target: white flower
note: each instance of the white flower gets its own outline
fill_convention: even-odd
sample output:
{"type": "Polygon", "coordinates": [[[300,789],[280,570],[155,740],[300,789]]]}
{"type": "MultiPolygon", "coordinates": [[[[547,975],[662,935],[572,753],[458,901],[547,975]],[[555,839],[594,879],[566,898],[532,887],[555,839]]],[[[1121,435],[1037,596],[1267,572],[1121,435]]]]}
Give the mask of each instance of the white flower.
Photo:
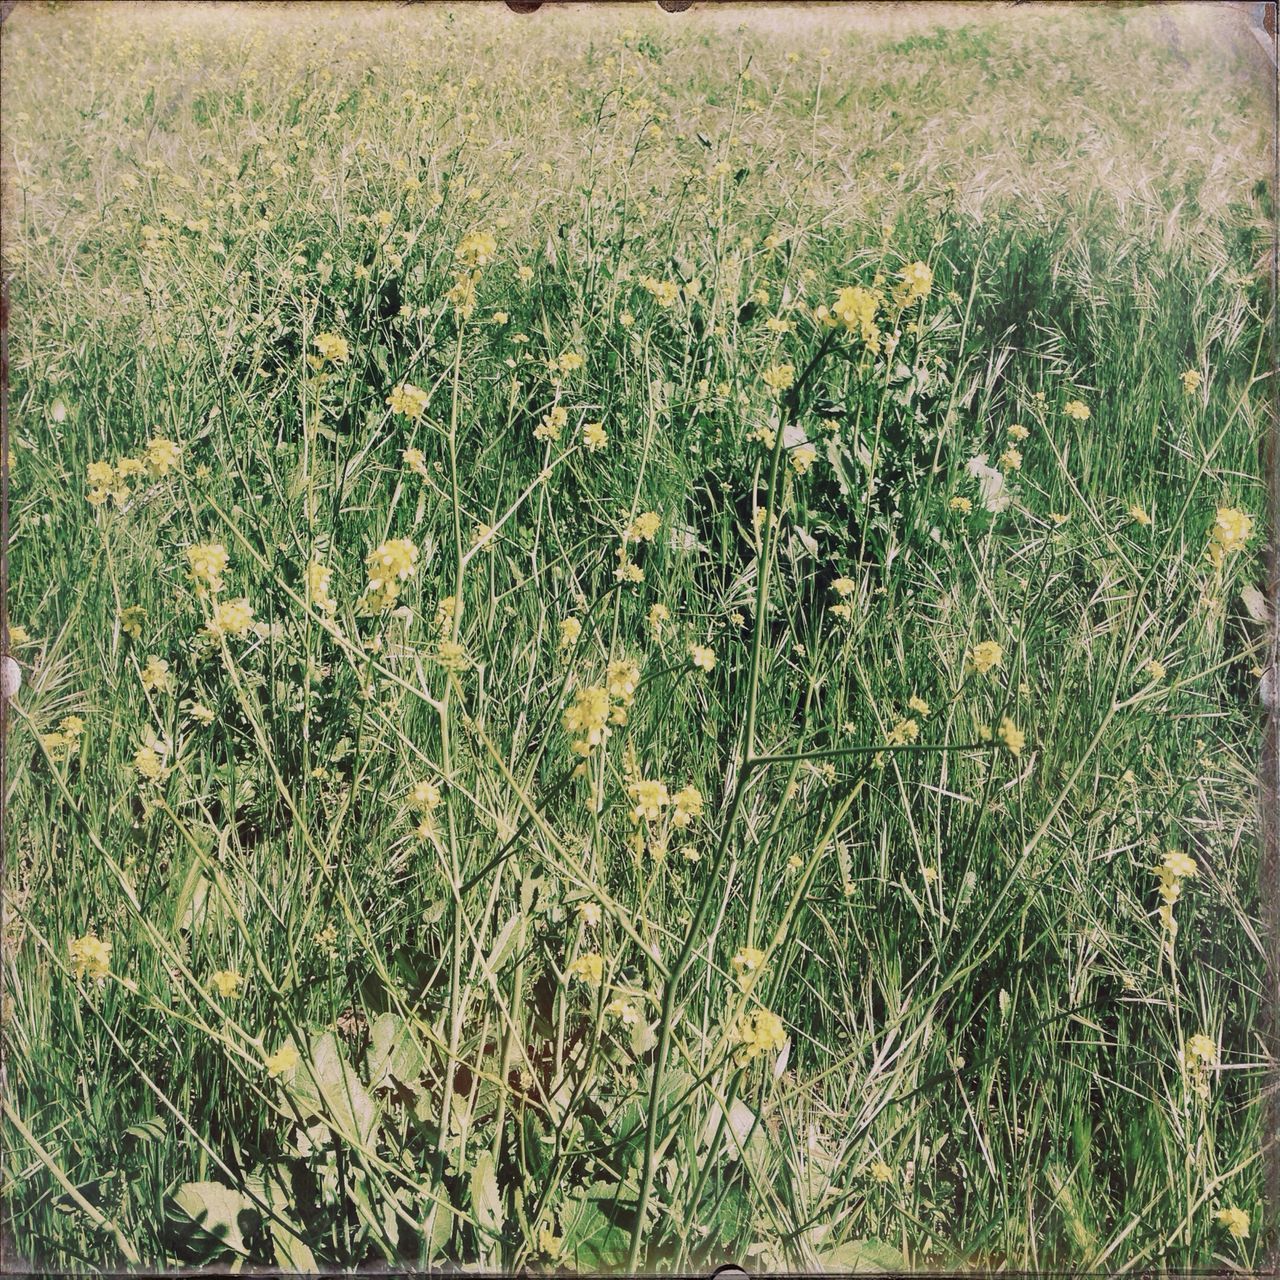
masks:
{"type": "Polygon", "coordinates": [[[1002,473],[988,464],[987,455],[982,454],[971,459],[967,465],[968,474],[979,480],[979,495],[981,501],[988,511],[1000,512],[1006,509],[1010,502],[1010,497],[1005,491],[1005,481],[1002,473]]]}

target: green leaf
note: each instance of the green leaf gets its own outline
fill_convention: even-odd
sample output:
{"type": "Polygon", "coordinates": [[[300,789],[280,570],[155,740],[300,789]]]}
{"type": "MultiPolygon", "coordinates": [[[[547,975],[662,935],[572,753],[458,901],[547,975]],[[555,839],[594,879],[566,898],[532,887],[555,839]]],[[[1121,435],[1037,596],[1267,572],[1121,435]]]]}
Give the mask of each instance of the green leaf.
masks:
{"type": "Polygon", "coordinates": [[[426,1059],[411,1028],[398,1015],[388,1012],[380,1015],[373,1023],[370,1034],[371,1042],[368,1057],[369,1082],[371,1089],[387,1084],[391,1078],[409,1087],[421,1075],[426,1059]]]}
{"type": "Polygon", "coordinates": [[[590,1194],[597,1186],[576,1192],[574,1199],[567,1201],[561,1213],[562,1235],[560,1257],[582,1272],[608,1273],[615,1271],[625,1262],[629,1244],[629,1234],[611,1220],[601,1208],[601,1200],[590,1194]]]}
{"type": "Polygon", "coordinates": [[[369,1146],[378,1124],[375,1104],[356,1074],[343,1057],[334,1033],[326,1032],[313,1042],[310,1063],[304,1057],[286,1086],[302,1114],[318,1116],[348,1140],[369,1146]]]}
{"type": "Polygon", "coordinates": [[[203,1232],[234,1252],[244,1256],[248,1254],[239,1220],[241,1213],[257,1213],[246,1195],[212,1181],[184,1183],[174,1197],[177,1207],[203,1232]]]}
{"type": "Polygon", "coordinates": [[[481,1232],[496,1237],[501,1234],[503,1223],[502,1205],[492,1155],[486,1150],[475,1160],[470,1181],[472,1211],[477,1226],[481,1232]]]}
{"type": "Polygon", "coordinates": [[[823,1272],[865,1274],[874,1273],[897,1272],[905,1270],[905,1261],[900,1251],[884,1242],[873,1239],[864,1239],[839,1245],[821,1255],[819,1262],[823,1272]]]}

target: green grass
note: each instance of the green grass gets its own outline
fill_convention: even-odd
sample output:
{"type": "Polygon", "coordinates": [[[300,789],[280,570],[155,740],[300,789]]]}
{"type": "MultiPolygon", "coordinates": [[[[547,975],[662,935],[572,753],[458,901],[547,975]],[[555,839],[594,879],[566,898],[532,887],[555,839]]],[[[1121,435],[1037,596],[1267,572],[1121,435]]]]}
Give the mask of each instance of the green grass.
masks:
{"type": "Polygon", "coordinates": [[[653,1272],[695,1268],[1249,1268],[1266,1257],[1263,967],[1256,773],[1269,638],[1264,573],[1270,312],[1265,98],[1248,38],[1214,7],[1098,8],[596,8],[518,18],[499,7],[69,7],[26,4],[4,23],[6,256],[11,302],[9,629],[24,678],[6,737],[4,1201],[12,1250],[51,1269],[237,1262],[290,1269],[375,1263],[653,1272]],[[218,601],[248,599],[256,627],[215,639],[185,552],[208,542],[230,556],[218,601]],[[389,609],[366,608],[371,550],[402,538],[418,556],[389,609]],[[583,758],[563,720],[582,690],[613,685],[611,733],[583,758]],[[89,464],[145,456],[151,439],[176,443],[179,456],[90,503],[89,464]],[[822,320],[842,288],[875,289],[878,342],[822,320]],[[1195,858],[1166,927],[1155,869],[1172,850],[1195,858]],[[475,231],[495,239],[458,306],[459,247],[475,231]],[[1250,515],[1249,538],[1212,557],[1219,508],[1250,515]],[[650,511],[657,536],[625,546],[643,581],[618,580],[624,528],[650,511]],[[111,943],[108,977],[74,961],[88,934],[111,943]],[[686,796],[635,819],[641,781],[686,796]],[[933,273],[924,297],[904,298],[901,273],[919,261],[933,273]],[[387,404],[405,381],[426,393],[417,420],[387,404]],[[307,575],[313,562],[331,569],[329,611],[307,575]],[[425,822],[410,798],[420,781],[440,792],[425,822]],[[567,413],[557,442],[534,435],[555,406],[567,413]],[[1215,1215],[1230,1207],[1250,1215],[1243,1240],[1215,1215]],[[343,338],[344,358],[320,359],[318,334],[343,338]],[[137,752],[150,745],[164,773],[141,777],[137,752]],[[266,1059],[291,1045],[299,1060],[272,1075],[266,1059]]]}

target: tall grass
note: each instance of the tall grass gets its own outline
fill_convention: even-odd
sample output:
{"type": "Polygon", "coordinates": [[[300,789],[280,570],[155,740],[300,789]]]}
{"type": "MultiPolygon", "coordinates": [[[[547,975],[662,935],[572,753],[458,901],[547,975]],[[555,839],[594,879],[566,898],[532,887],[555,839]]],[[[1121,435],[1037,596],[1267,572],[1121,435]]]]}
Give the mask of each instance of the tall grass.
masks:
{"type": "Polygon", "coordinates": [[[1250,51],[1216,8],[768,8],[546,10],[523,20],[492,6],[29,6],[4,24],[6,253],[11,304],[9,641],[25,675],[5,743],[5,1198],[12,1249],[48,1268],[96,1270],[129,1263],[679,1270],[733,1259],[758,1268],[1249,1268],[1265,1257],[1266,1043],[1255,771],[1271,622],[1264,571],[1270,313],[1265,129],[1250,51]],[[837,299],[863,287],[868,329],[837,299]]]}

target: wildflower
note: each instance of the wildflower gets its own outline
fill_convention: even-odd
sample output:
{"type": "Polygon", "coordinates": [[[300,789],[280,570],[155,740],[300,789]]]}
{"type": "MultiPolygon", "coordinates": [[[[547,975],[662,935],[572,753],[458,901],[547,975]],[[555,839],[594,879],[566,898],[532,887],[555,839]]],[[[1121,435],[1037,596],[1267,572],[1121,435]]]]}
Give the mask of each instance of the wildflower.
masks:
{"type": "Polygon", "coordinates": [[[802,445],[791,451],[789,458],[790,464],[797,475],[804,476],[810,471],[817,457],[817,451],[810,445],[802,445]]]}
{"type": "Polygon", "coordinates": [[[765,958],[764,952],[756,947],[744,946],[737,951],[732,958],[731,963],[737,981],[744,990],[749,987],[763,965],[765,958]]]}
{"type": "Polygon", "coordinates": [[[172,678],[169,672],[169,663],[161,658],[152,655],[139,675],[144,691],[167,692],[172,686],[172,678]]]}
{"type": "Polygon", "coordinates": [[[672,818],[672,825],[679,829],[687,828],[691,822],[701,817],[703,813],[704,801],[702,794],[696,787],[689,785],[677,791],[674,797],[675,811],[672,818]]]}
{"type": "Polygon", "coordinates": [[[93,501],[92,493],[102,493],[105,500],[105,495],[114,485],[116,481],[116,475],[115,468],[108,462],[100,460],[89,463],[86,470],[88,484],[92,492],[89,500],[93,501]]]}
{"type": "Polygon", "coordinates": [[[580,920],[584,927],[594,928],[599,926],[602,916],[600,905],[587,901],[578,904],[577,910],[580,920]]]}
{"type": "Polygon", "coordinates": [[[905,306],[929,294],[933,280],[933,272],[924,262],[917,261],[907,265],[900,273],[901,287],[905,306]]]}
{"type": "Polygon", "coordinates": [[[189,711],[192,718],[202,725],[207,727],[216,717],[216,713],[210,708],[200,702],[196,701],[191,704],[189,711]]]}
{"type": "Polygon", "coordinates": [[[1013,424],[1008,427],[1007,432],[1009,438],[1019,441],[1027,439],[1030,434],[1029,430],[1024,426],[1020,424],[1013,424]]]}
{"type": "Polygon", "coordinates": [[[784,391],[793,386],[795,378],[794,366],[788,363],[770,365],[762,374],[762,379],[769,388],[775,391],[784,391]]]}
{"type": "Polygon", "coordinates": [[[1163,681],[1167,675],[1167,671],[1164,665],[1155,658],[1146,663],[1144,669],[1153,682],[1163,681]]]}
{"type": "Polygon", "coordinates": [[[85,728],[85,721],[78,715],[69,715],[60,722],[59,729],[72,745],[83,735],[85,728]]]}
{"type": "Polygon", "coordinates": [[[273,1078],[291,1070],[297,1066],[300,1060],[298,1052],[292,1044],[287,1043],[274,1053],[266,1057],[265,1064],[269,1076],[273,1078]]]}
{"type": "Polygon", "coordinates": [[[332,575],[332,569],[317,561],[313,561],[308,565],[306,578],[307,592],[310,603],[325,613],[332,614],[336,611],[336,602],[330,594],[332,575]]]}
{"type": "Polygon", "coordinates": [[[573,372],[585,366],[585,358],[579,353],[571,351],[561,355],[555,364],[561,372],[573,372]]]}
{"type": "Polygon", "coordinates": [[[471,660],[462,644],[452,641],[441,641],[436,649],[435,660],[446,672],[457,673],[466,670],[471,664],[471,660]]]}
{"type": "Polygon", "coordinates": [[[1048,518],[1053,522],[1055,526],[1060,526],[1068,521],[1069,516],[1065,514],[1050,512],[1048,518]]]}
{"type": "Polygon", "coordinates": [[[533,433],[535,439],[547,441],[551,443],[557,443],[568,420],[568,412],[563,406],[555,406],[543,417],[540,423],[533,433]]]}
{"type": "Polygon", "coordinates": [[[224,545],[212,544],[197,544],[187,548],[185,552],[189,567],[189,577],[196,585],[197,594],[203,594],[207,591],[215,594],[223,589],[223,576],[229,568],[229,557],[224,545]]]}
{"type": "Polygon", "coordinates": [[[322,359],[334,364],[340,364],[347,360],[349,353],[349,344],[343,337],[330,332],[321,332],[314,338],[313,343],[322,359]]]}
{"type": "Polygon", "coordinates": [[[590,422],[583,425],[582,433],[583,444],[589,451],[596,452],[604,449],[608,443],[608,437],[601,422],[590,422]]]}
{"type": "Polygon", "coordinates": [[[388,397],[386,402],[393,412],[401,414],[414,421],[420,418],[426,410],[429,398],[427,393],[413,384],[405,382],[396,386],[388,397]]]}
{"type": "Polygon", "coordinates": [[[1177,878],[1188,878],[1195,877],[1198,873],[1198,865],[1195,859],[1180,851],[1174,850],[1168,852],[1163,860],[1162,866],[1170,876],[1177,878]]]}
{"type": "Polygon", "coordinates": [[[708,672],[712,671],[715,665],[715,653],[709,648],[695,644],[690,647],[690,656],[693,666],[698,669],[708,672]]]}
{"type": "Polygon", "coordinates": [[[112,949],[112,943],[108,940],[100,940],[92,930],[84,936],[71,941],[68,946],[74,976],[78,979],[86,977],[97,980],[103,980],[109,975],[112,949]]]}
{"type": "Polygon", "coordinates": [[[1218,1054],[1216,1042],[1206,1034],[1200,1033],[1190,1036],[1186,1043],[1186,1052],[1188,1057],[1206,1066],[1211,1066],[1216,1062],[1218,1054]]]}
{"type": "Polygon", "coordinates": [[[581,634],[582,626],[578,618],[570,617],[562,620],[559,625],[560,638],[559,642],[561,647],[569,647],[576,643],[581,634]]]}
{"type": "Polygon", "coordinates": [[[1180,378],[1185,395],[1191,395],[1195,393],[1201,384],[1203,380],[1201,373],[1192,369],[1188,369],[1181,374],[1180,378]]]}
{"type": "Polygon", "coordinates": [[[847,331],[856,333],[868,344],[873,343],[878,336],[875,319],[879,298],[877,294],[860,286],[842,288],[830,309],[830,315],[844,326],[847,331]]]}
{"type": "Polygon", "coordinates": [[[930,713],[930,709],[926,701],[921,698],[917,695],[913,695],[908,701],[908,708],[923,717],[927,717],[930,713]]]}
{"type": "Polygon", "coordinates": [[[1129,515],[1133,522],[1143,527],[1149,527],[1152,523],[1151,517],[1146,513],[1144,509],[1135,504],[1129,508],[1129,515]]]}
{"type": "Polygon", "coordinates": [[[1072,400],[1065,403],[1062,410],[1065,415],[1080,421],[1087,421],[1091,415],[1089,407],[1079,400],[1072,400]]]}
{"type": "Polygon", "coordinates": [[[964,514],[969,514],[972,510],[972,502],[969,498],[961,496],[957,496],[950,499],[949,506],[950,510],[964,514]]]}
{"type": "Polygon", "coordinates": [[[578,957],[568,966],[568,976],[579,980],[596,987],[601,983],[603,976],[603,958],[599,953],[591,952],[578,957]]]}
{"type": "Polygon", "coordinates": [[[773,1013],[763,1008],[742,1016],[735,1026],[735,1037],[738,1043],[738,1060],[740,1065],[744,1065],[764,1053],[781,1050],[787,1040],[781,1020],[773,1013]]]}
{"type": "Polygon", "coordinates": [[[218,602],[214,607],[205,631],[212,639],[227,635],[241,637],[254,626],[253,609],[246,597],[218,602]]]}
{"type": "Polygon", "coordinates": [[[1250,1226],[1250,1218],[1247,1212],[1238,1207],[1225,1207],[1216,1211],[1214,1216],[1228,1231],[1234,1238],[1242,1240],[1248,1238],[1250,1226]]]}
{"type": "Polygon", "coordinates": [[[660,528],[660,517],[656,512],[648,511],[636,516],[627,527],[624,534],[626,538],[639,542],[652,540],[660,528]]]}
{"type": "Polygon", "coordinates": [[[1008,447],[1001,455],[1000,460],[1001,466],[1008,470],[1020,470],[1022,465],[1023,459],[1021,452],[1017,449],[1013,447],[1008,447]]]}
{"type": "Polygon", "coordinates": [[[1225,507],[1217,510],[1210,536],[1209,556],[1215,565],[1220,564],[1227,556],[1243,550],[1253,532],[1253,518],[1241,509],[1225,507]]]}
{"type": "Polygon", "coordinates": [[[411,447],[403,450],[401,455],[405,466],[424,478],[428,478],[425,455],[421,449],[411,447]]]}
{"type": "Polygon", "coordinates": [[[165,771],[162,759],[156,750],[147,744],[137,750],[134,757],[134,768],[141,777],[149,781],[159,781],[163,776],[165,771]]]}
{"type": "Polygon", "coordinates": [[[227,999],[235,999],[240,993],[240,989],[244,980],[238,971],[232,970],[218,970],[212,973],[210,981],[220,997],[227,999]]]}
{"type": "Polygon", "coordinates": [[[534,278],[534,272],[532,268],[526,265],[520,265],[517,270],[517,277],[521,283],[529,283],[534,278]]]}
{"type": "Polygon", "coordinates": [[[628,706],[633,702],[635,692],[638,686],[640,675],[638,666],[630,660],[622,659],[610,663],[607,669],[607,684],[610,697],[628,706]]]}
{"type": "Polygon", "coordinates": [[[610,1001],[605,1009],[605,1013],[621,1020],[624,1025],[630,1027],[638,1024],[641,1016],[640,1011],[634,1002],[619,996],[610,1001]]]}
{"type": "Polygon", "coordinates": [[[881,1159],[876,1159],[869,1167],[870,1176],[878,1183],[886,1184],[892,1180],[893,1172],[890,1166],[881,1159]]]}
{"type": "Polygon", "coordinates": [[[659,635],[663,626],[670,620],[670,611],[660,603],[654,603],[647,613],[647,623],[655,635],[659,635]]]}
{"type": "Polygon", "coordinates": [[[412,808],[422,813],[428,813],[439,807],[442,802],[442,795],[438,786],[432,781],[424,779],[415,783],[411,788],[409,794],[409,802],[412,808]]]}
{"type": "Polygon", "coordinates": [[[152,437],[147,443],[145,455],[145,464],[152,477],[161,478],[179,462],[180,450],[176,444],[164,438],[152,437]]]}
{"type": "Polygon", "coordinates": [[[970,653],[970,662],[976,672],[983,675],[1003,662],[1003,649],[999,644],[993,641],[985,641],[974,646],[970,653]]]}
{"type": "Polygon", "coordinates": [[[909,717],[898,722],[889,733],[886,740],[890,746],[899,746],[904,745],[917,741],[919,734],[919,725],[917,721],[909,717]]]}
{"type": "Polygon", "coordinates": [[[370,577],[366,594],[366,606],[373,609],[389,607],[398,597],[401,582],[408,579],[416,570],[419,553],[415,544],[410,539],[392,539],[381,544],[369,553],[366,562],[370,577]]]}
{"type": "Polygon", "coordinates": [[[472,231],[463,237],[455,250],[455,257],[466,267],[483,267],[491,261],[497,250],[496,236],[486,231],[472,231]]]}
{"type": "Polygon", "coordinates": [[[583,735],[573,741],[571,746],[576,755],[587,756],[592,748],[602,744],[608,734],[609,692],[605,688],[593,686],[579,689],[574,702],[565,712],[562,720],[566,732],[583,735]]]}
{"type": "Polygon", "coordinates": [[[1001,719],[998,731],[998,735],[1005,746],[1013,756],[1017,757],[1025,745],[1026,741],[1025,735],[1015,724],[1010,717],[1006,716],[1001,719]]]}
{"type": "Polygon", "coordinates": [[[926,883],[931,885],[936,882],[938,875],[937,869],[932,866],[928,866],[923,869],[923,877],[926,883]]]}
{"type": "Polygon", "coordinates": [[[637,823],[643,820],[656,821],[661,815],[661,810],[670,804],[670,798],[665,784],[659,780],[651,780],[639,779],[629,784],[628,789],[635,806],[631,812],[632,821],[637,823]]]}

